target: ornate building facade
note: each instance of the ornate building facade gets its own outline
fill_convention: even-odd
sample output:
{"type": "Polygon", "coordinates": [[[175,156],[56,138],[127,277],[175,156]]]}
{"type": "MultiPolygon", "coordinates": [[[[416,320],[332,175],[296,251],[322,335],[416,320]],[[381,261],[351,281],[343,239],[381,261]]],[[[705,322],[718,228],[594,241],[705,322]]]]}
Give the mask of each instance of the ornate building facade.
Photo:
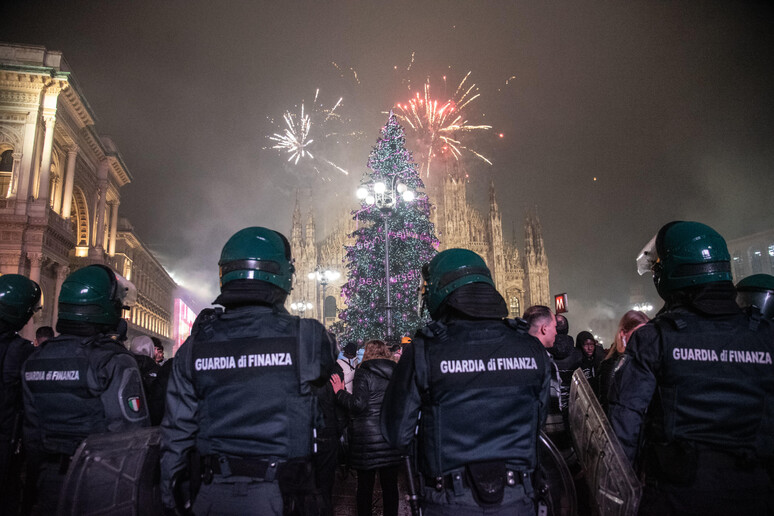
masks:
{"type": "MultiPolygon", "coordinates": [[[[117,246],[128,239],[119,235],[118,212],[121,200],[120,188],[132,181],[127,165],[113,141],[96,130],[94,116],[61,53],[38,46],[0,44],[0,274],[15,273],[26,275],[41,285],[44,301],[43,310],[35,315],[23,332],[28,339],[37,327],[45,325],[55,326],[58,295],[63,281],[70,272],[89,264],[98,263],[109,265],[126,276],[127,270],[117,246]]],[[[153,319],[148,319],[149,324],[130,324],[130,330],[141,331],[159,328],[153,319]]],[[[140,289],[137,296],[154,307],[161,299],[140,289]]],[[[160,313],[171,312],[171,305],[160,313]]]]}
{"type": "Polygon", "coordinates": [[[173,351],[173,329],[175,296],[178,286],[159,262],[137,235],[128,219],[121,217],[118,223],[115,252],[107,258],[107,264],[120,273],[136,286],[138,293],[137,303],[126,317],[129,327],[130,338],[134,334],[142,334],[159,338],[164,345],[167,358],[173,351]]]}
{"type": "MultiPolygon", "coordinates": [[[[458,247],[473,250],[484,258],[491,271],[498,291],[504,296],[509,309],[509,317],[520,316],[527,307],[537,304],[554,306],[549,284],[549,268],[540,223],[535,209],[528,213],[524,225],[524,251],[521,255],[514,242],[506,241],[503,235],[502,217],[496,197],[494,183],[490,182],[488,210],[485,215],[469,202],[467,191],[468,177],[457,167],[435,181],[427,181],[426,191],[434,207],[431,215],[441,246],[439,250],[458,247]]],[[[308,209],[303,221],[301,207],[297,198],[292,222],[291,245],[296,262],[297,280],[288,302],[308,302],[313,305],[312,315],[328,324],[335,321],[338,310],[345,308],[340,293],[346,278],[342,277],[323,285],[307,276],[308,272],[327,269],[344,271],[344,246],[352,243],[348,236],[355,228],[356,222],[350,216],[343,216],[332,232],[318,243],[315,237],[315,221],[313,211],[308,209]]]]}
{"type": "Polygon", "coordinates": [[[729,251],[732,261],[732,275],[735,283],[748,276],[755,274],[765,274],[774,275],[774,229],[764,231],[727,241],[729,251]]]}
{"type": "Polygon", "coordinates": [[[468,175],[455,163],[454,167],[449,167],[443,177],[435,180],[426,179],[428,195],[434,204],[433,220],[441,245],[441,249],[458,248],[470,249],[483,257],[491,271],[496,288],[505,298],[509,311],[509,317],[520,317],[524,310],[531,305],[553,306],[553,301],[550,291],[548,262],[543,240],[542,229],[535,209],[527,213],[524,225],[524,254],[520,254],[515,242],[506,240],[503,233],[502,215],[496,196],[494,182],[490,180],[487,212],[483,213],[473,206],[468,199],[467,186],[469,182],[468,175]]]}

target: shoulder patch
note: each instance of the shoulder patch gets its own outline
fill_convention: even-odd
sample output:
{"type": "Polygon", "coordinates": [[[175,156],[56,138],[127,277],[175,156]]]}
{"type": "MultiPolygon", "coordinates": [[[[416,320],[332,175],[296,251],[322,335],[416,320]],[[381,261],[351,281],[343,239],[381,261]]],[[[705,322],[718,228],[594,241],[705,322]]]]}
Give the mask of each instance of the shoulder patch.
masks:
{"type": "Polygon", "coordinates": [[[198,315],[192,326],[191,335],[198,334],[201,330],[205,334],[207,338],[211,338],[214,335],[211,335],[212,331],[211,324],[214,320],[218,319],[223,313],[223,309],[219,308],[204,308],[198,315]]]}
{"type": "Polygon", "coordinates": [[[679,316],[674,314],[667,313],[658,316],[653,319],[654,323],[661,329],[665,324],[669,324],[671,328],[677,331],[681,331],[686,329],[688,325],[687,321],[679,316]]]}
{"type": "Polygon", "coordinates": [[[506,323],[512,328],[518,332],[524,334],[528,333],[529,325],[527,321],[521,318],[516,317],[512,319],[509,318],[505,319],[506,323]]]}

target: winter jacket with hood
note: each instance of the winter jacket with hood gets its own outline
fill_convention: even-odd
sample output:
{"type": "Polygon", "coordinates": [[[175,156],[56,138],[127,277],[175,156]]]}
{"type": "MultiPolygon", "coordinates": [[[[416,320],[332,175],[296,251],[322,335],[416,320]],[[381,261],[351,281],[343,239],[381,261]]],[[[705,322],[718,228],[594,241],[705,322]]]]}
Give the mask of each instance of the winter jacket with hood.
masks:
{"type": "Polygon", "coordinates": [[[350,465],[357,470],[375,469],[399,464],[401,460],[399,452],[390,446],[382,435],[380,428],[381,407],[386,389],[396,364],[390,359],[373,359],[361,363],[355,373],[353,395],[344,390],[337,392],[337,402],[347,409],[352,420],[350,430],[350,465]]]}

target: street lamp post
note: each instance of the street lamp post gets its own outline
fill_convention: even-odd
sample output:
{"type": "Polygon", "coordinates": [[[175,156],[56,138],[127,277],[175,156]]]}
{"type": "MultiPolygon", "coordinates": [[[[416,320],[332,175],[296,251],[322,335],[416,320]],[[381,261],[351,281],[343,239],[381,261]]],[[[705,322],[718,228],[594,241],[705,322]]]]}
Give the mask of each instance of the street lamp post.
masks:
{"type": "Polygon", "coordinates": [[[308,273],[308,278],[314,280],[322,286],[322,302],[317,304],[320,308],[318,312],[324,326],[325,326],[325,322],[324,305],[326,297],[326,288],[329,283],[338,279],[341,274],[336,270],[324,268],[318,265],[313,272],[308,273]]]}
{"type": "Polygon", "coordinates": [[[357,197],[362,200],[368,205],[376,205],[383,215],[384,224],[385,254],[386,306],[386,324],[388,341],[392,336],[392,316],[390,274],[390,261],[389,252],[390,248],[389,227],[389,220],[393,210],[400,198],[406,203],[414,201],[416,194],[403,183],[399,182],[397,175],[387,177],[387,182],[383,181],[362,184],[357,191],[357,197]]]}

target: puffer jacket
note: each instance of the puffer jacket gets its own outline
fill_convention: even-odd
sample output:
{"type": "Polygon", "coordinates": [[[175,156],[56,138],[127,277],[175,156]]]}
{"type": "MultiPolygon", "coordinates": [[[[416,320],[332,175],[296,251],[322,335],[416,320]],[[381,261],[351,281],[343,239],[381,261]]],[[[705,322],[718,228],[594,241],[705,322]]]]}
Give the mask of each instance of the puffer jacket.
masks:
{"type": "Polygon", "coordinates": [[[337,392],[337,402],[348,410],[351,419],[350,434],[350,466],[357,470],[375,469],[399,464],[401,460],[399,452],[390,446],[382,435],[380,428],[381,406],[388,383],[396,364],[390,359],[374,359],[361,363],[355,373],[353,395],[344,390],[337,392]]]}

